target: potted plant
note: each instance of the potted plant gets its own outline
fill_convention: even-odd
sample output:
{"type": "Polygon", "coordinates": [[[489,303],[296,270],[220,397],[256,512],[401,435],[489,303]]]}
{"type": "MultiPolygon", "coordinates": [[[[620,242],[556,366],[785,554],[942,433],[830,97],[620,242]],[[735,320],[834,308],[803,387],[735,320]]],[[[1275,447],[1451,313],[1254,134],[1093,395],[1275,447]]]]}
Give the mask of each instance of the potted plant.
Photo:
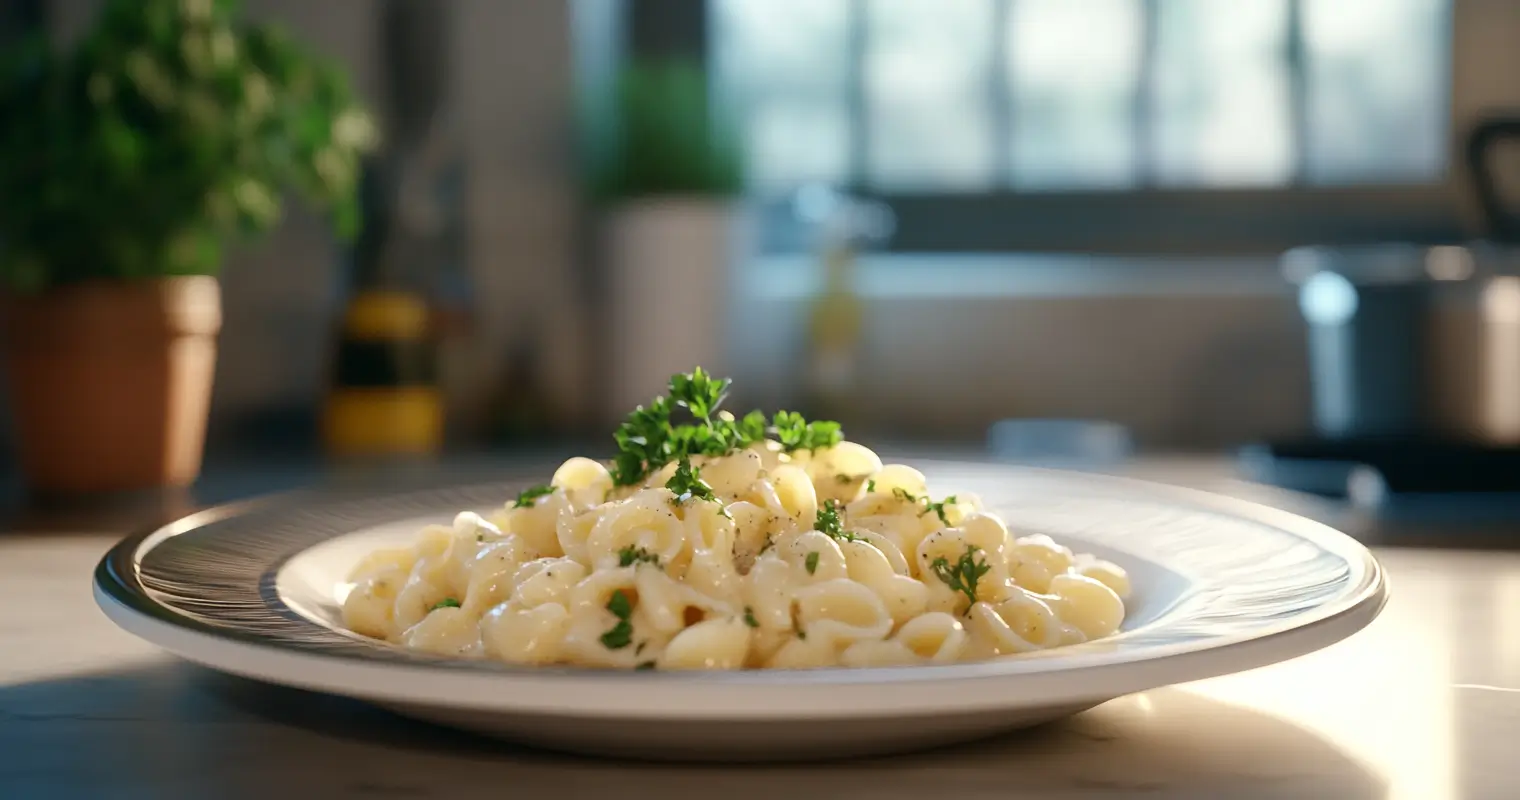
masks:
{"type": "Polygon", "coordinates": [[[188,485],[199,471],[222,306],[216,272],[233,237],[268,230],[280,217],[283,192],[292,188],[333,212],[340,235],[357,231],[356,183],[360,156],[374,141],[373,128],[338,69],[297,46],[277,30],[240,24],[227,0],[107,0],[91,30],[66,52],[54,53],[40,37],[9,50],[0,61],[0,308],[0,325],[23,472],[31,490],[44,493],[94,492],[188,485]]]}
{"type": "Polygon", "coordinates": [[[734,199],[742,189],[741,159],[733,132],[719,119],[710,102],[707,75],[697,64],[680,60],[635,62],[625,67],[616,80],[610,111],[600,123],[590,125],[590,190],[604,212],[604,258],[608,288],[609,382],[604,412],[616,419],[625,409],[657,395],[669,375],[691,369],[693,363],[720,370],[724,358],[728,268],[734,254],[740,219],[734,199]]]}

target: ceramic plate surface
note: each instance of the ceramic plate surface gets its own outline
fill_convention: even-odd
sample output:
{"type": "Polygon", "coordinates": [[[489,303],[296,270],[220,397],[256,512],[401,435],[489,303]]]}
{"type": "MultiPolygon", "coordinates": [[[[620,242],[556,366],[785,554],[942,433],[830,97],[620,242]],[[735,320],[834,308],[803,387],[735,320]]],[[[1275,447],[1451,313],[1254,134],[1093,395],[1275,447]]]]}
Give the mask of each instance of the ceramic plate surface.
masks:
{"type": "Polygon", "coordinates": [[[1363,628],[1376,617],[1387,597],[1384,573],[1365,548],[1333,529],[1287,513],[1205,493],[1103,476],[972,464],[919,463],[932,485],[948,492],[974,491],[1019,534],[1046,533],[1073,549],[1114,561],[1129,571],[1134,586],[1124,630],[1110,639],[990,662],[918,667],[684,673],[510,666],[490,661],[447,659],[411,652],[342,631],[339,605],[349,567],[368,549],[409,541],[424,523],[449,521],[460,509],[495,509],[526,480],[375,496],[298,495],[209,510],[124,541],[104,557],[95,575],[96,597],[107,616],[128,631],[192,661],[245,677],[368,700],[411,716],[545,746],[589,752],[667,758],[816,758],[900,750],[961,740],[1058,718],[1132,692],[1260,667],[1320,649],[1363,628]]]}

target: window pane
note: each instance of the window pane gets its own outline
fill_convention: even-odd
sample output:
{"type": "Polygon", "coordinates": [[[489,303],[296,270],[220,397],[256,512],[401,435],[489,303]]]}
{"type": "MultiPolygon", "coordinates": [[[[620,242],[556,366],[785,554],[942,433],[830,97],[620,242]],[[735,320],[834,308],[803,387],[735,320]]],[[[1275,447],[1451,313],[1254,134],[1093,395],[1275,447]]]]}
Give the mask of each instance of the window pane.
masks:
{"type": "Polygon", "coordinates": [[[1309,180],[1324,183],[1419,180],[1437,177],[1443,168],[1447,109],[1444,99],[1449,78],[1448,57],[1449,25],[1446,0],[1306,0],[1304,10],[1308,87],[1308,120],[1307,165],[1309,180]]]}
{"type": "Polygon", "coordinates": [[[863,73],[867,114],[867,182],[877,186],[917,189],[988,188],[995,183],[992,135],[991,70],[993,7],[991,0],[873,0],[865,5],[867,46],[863,73]]]}
{"type": "Polygon", "coordinates": [[[1020,188],[1124,187],[1136,180],[1133,106],[1139,71],[1142,13],[1139,0],[1018,0],[1011,9],[1008,37],[1009,82],[1012,98],[1010,156],[1014,185],[1020,188]]]}
{"type": "Polygon", "coordinates": [[[848,114],[843,100],[809,102],[804,98],[778,98],[756,104],[748,113],[748,130],[746,134],[748,165],[747,179],[752,186],[790,186],[809,181],[841,184],[848,180],[850,167],[848,114]]]}
{"type": "Polygon", "coordinates": [[[716,0],[713,5],[714,50],[719,82],[724,101],[734,108],[744,134],[750,183],[760,185],[790,185],[811,180],[846,181],[849,166],[847,4],[841,0],[716,0]]]}
{"type": "Polygon", "coordinates": [[[1288,81],[1284,60],[1287,25],[1287,0],[1160,0],[1156,36],[1153,136],[1155,175],[1159,183],[1225,186],[1283,184],[1290,179],[1294,168],[1288,81]]]}

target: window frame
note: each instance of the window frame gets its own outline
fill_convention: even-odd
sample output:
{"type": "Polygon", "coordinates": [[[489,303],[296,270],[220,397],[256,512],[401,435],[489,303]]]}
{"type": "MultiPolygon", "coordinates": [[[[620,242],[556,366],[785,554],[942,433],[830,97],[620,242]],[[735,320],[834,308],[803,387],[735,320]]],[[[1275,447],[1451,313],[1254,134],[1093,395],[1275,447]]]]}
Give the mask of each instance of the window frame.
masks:
{"type": "MultiPolygon", "coordinates": [[[[869,134],[860,64],[867,45],[864,6],[872,0],[840,0],[850,4],[848,28],[850,151],[852,180],[839,189],[889,206],[896,217],[896,232],[881,249],[890,252],[995,252],[1024,251],[1159,254],[1272,254],[1301,244],[1344,244],[1398,238],[1419,241],[1448,241],[1462,238],[1467,232],[1456,91],[1458,17],[1464,3],[1450,0],[1447,12],[1445,169],[1429,183],[1314,185],[1305,180],[1305,155],[1307,83],[1301,21],[1303,0],[1289,0],[1286,51],[1295,169],[1288,185],[1234,189],[1156,186],[1145,163],[1138,166],[1139,186],[1133,188],[1050,190],[991,189],[986,191],[906,192],[879,189],[861,182],[869,134]]],[[[761,219],[757,243],[762,253],[795,251],[802,237],[790,215],[789,193],[761,188],[753,191],[761,219]]],[[[1156,12],[1162,0],[1136,0],[1144,5],[1140,70],[1152,69],[1156,12]]],[[[1148,91],[1139,91],[1133,108],[1136,140],[1144,153],[1148,91]]],[[[1008,132],[1011,104],[1004,100],[994,104],[993,123],[998,131],[1008,132]]],[[[703,30],[709,61],[716,41],[717,15],[709,9],[703,30]]],[[[1007,99],[1005,70],[992,70],[988,88],[998,97],[1007,99]]],[[[1014,0],[991,0],[996,21],[1005,21],[1014,0]]],[[[996,37],[994,59],[1006,58],[1005,37],[996,37]]]]}

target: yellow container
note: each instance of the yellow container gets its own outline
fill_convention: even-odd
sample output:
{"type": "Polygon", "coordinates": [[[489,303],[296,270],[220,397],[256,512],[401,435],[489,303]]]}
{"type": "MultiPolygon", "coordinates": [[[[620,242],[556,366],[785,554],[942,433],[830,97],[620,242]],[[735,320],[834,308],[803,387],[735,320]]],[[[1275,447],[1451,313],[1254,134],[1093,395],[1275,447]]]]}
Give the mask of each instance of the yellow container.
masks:
{"type": "Polygon", "coordinates": [[[420,297],[400,291],[365,291],[354,297],[345,313],[334,363],[334,375],[323,416],[323,435],[328,451],[337,456],[429,455],[439,451],[444,437],[443,401],[437,383],[437,356],[430,336],[428,307],[420,297]]]}

